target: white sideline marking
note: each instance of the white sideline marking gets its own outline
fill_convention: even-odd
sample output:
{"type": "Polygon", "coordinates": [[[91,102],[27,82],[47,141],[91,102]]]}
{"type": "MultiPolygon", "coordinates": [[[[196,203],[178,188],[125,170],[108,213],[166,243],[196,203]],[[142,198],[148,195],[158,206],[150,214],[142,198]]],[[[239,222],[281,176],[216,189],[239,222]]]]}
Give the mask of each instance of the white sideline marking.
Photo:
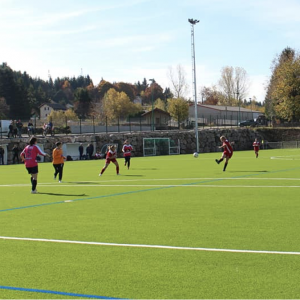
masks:
{"type": "Polygon", "coordinates": [[[0,236],[0,239],[7,240],[33,241],[40,242],[66,243],[71,244],[81,244],[88,245],[107,246],[127,247],[146,248],[167,249],[178,250],[188,250],[197,251],[220,252],[244,253],[263,254],[271,254],[292,255],[300,255],[300,252],[294,252],[276,251],[254,250],[248,250],[228,249],[208,248],[186,247],[155,245],[131,244],[104,243],[102,242],[73,241],[69,240],[41,239],[37,238],[26,238],[10,237],[0,236]]]}
{"type": "MultiPolygon", "coordinates": [[[[194,188],[201,188],[205,187],[212,188],[300,188],[300,184],[299,186],[290,186],[286,185],[282,186],[273,186],[267,185],[269,186],[257,185],[205,185],[200,183],[198,184],[186,184],[176,185],[172,184],[166,185],[143,185],[145,184],[137,185],[125,185],[127,184],[121,185],[104,185],[100,184],[96,185],[85,185],[85,187],[175,187],[194,188]]],[[[51,185],[51,187],[81,187],[83,186],[77,185],[65,185],[59,184],[61,185],[51,185]]],[[[13,187],[10,185],[0,185],[0,187],[13,187]]],[[[39,186],[46,186],[48,187],[50,185],[44,184],[39,184],[39,186]]],[[[28,187],[32,185],[29,184],[27,185],[23,185],[28,187]]]]}

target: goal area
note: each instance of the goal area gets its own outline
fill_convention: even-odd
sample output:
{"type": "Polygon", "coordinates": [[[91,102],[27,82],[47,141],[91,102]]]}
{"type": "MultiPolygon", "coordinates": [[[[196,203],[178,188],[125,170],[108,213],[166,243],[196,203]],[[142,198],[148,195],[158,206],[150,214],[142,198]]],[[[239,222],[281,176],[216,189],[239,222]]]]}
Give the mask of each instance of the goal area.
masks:
{"type": "Polygon", "coordinates": [[[143,156],[152,156],[169,155],[173,155],[180,154],[180,140],[172,140],[169,138],[143,138],[143,156]]]}

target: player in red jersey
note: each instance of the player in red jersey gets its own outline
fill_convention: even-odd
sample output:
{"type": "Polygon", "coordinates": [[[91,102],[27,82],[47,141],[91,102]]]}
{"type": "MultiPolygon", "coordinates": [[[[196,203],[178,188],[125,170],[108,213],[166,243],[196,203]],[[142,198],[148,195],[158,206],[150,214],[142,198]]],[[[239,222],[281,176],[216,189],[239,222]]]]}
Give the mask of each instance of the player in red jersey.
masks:
{"type": "Polygon", "coordinates": [[[260,143],[257,139],[256,137],[255,140],[253,143],[254,150],[256,157],[257,158],[258,158],[258,154],[260,146],[260,143]]]}
{"type": "Polygon", "coordinates": [[[38,169],[37,156],[38,155],[46,156],[50,157],[50,155],[42,151],[39,146],[35,145],[37,144],[37,139],[34,137],[30,139],[29,145],[24,148],[20,155],[22,161],[25,162],[25,166],[28,172],[28,174],[31,174],[32,194],[36,194],[37,192],[36,188],[37,184],[38,169]]]}
{"type": "Polygon", "coordinates": [[[108,150],[106,156],[106,160],[105,164],[100,173],[99,176],[103,176],[102,175],[111,162],[115,164],[116,168],[117,175],[121,175],[119,173],[119,165],[116,159],[117,155],[116,150],[114,145],[110,145],[112,146],[108,146],[108,150]]]}
{"type": "Polygon", "coordinates": [[[233,142],[231,143],[227,140],[225,136],[221,136],[220,139],[223,145],[218,148],[223,148],[223,153],[220,159],[219,160],[217,159],[215,160],[217,164],[218,164],[223,161],[224,157],[225,158],[225,162],[224,166],[223,171],[225,171],[228,164],[229,159],[231,158],[233,154],[233,150],[232,145],[234,144],[233,142]]]}
{"type": "Polygon", "coordinates": [[[127,167],[129,171],[130,165],[131,152],[133,149],[134,148],[130,145],[128,140],[127,139],[124,143],[122,150],[125,160],[124,166],[128,165],[127,166],[127,167]]]}

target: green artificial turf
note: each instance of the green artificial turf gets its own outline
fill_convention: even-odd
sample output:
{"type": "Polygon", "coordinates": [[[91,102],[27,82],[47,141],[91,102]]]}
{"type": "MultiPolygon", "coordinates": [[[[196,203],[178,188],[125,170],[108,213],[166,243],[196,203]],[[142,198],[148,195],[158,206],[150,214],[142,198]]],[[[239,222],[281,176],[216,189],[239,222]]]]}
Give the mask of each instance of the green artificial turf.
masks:
{"type": "Polygon", "coordinates": [[[198,158],[188,155],[132,158],[130,171],[123,164],[123,159],[119,158],[121,176],[116,176],[115,166],[111,164],[102,177],[97,176],[104,164],[103,160],[65,162],[63,184],[53,180],[53,166],[49,163],[39,163],[38,194],[31,194],[30,178],[23,165],[1,166],[0,201],[0,236],[33,239],[23,240],[0,239],[1,261],[0,299],[72,299],[81,298],[85,295],[133,299],[284,299],[298,299],[300,294],[299,280],[300,272],[298,267],[300,258],[299,222],[300,150],[294,149],[279,150],[262,150],[257,160],[253,151],[236,152],[223,173],[223,162],[218,166],[214,160],[220,157],[220,153],[200,154],[198,158]],[[23,290],[12,290],[5,287],[27,289],[23,290]],[[96,244],[79,243],[73,241],[92,242],[96,244]],[[226,252],[226,250],[240,250],[240,252],[226,252]],[[67,294],[52,294],[53,291],[67,294]]]}

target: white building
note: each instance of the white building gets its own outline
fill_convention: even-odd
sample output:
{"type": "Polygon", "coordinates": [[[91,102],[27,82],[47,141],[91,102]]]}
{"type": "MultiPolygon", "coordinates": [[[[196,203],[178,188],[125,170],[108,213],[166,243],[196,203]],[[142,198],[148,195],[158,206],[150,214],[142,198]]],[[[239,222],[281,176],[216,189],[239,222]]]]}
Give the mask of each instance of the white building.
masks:
{"type": "Polygon", "coordinates": [[[56,111],[61,110],[66,111],[67,109],[66,107],[60,104],[54,103],[49,103],[45,104],[42,104],[40,107],[40,119],[47,119],[47,118],[53,110],[56,111]]]}

